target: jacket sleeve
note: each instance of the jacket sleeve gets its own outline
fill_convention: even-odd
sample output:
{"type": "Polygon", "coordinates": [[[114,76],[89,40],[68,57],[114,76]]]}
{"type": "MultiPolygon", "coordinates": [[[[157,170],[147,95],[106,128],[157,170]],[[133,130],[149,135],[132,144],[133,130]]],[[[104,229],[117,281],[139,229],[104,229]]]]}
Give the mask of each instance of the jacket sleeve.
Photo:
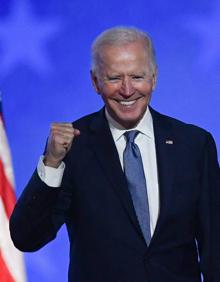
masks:
{"type": "Polygon", "coordinates": [[[220,282],[220,170],[218,162],[216,146],[212,136],[208,132],[203,154],[203,158],[201,162],[201,180],[200,199],[198,205],[197,239],[199,254],[200,265],[204,278],[204,282],[220,282]]]}
{"type": "Polygon", "coordinates": [[[29,252],[37,250],[55,238],[58,230],[65,221],[70,203],[72,198],[64,187],[54,188],[50,187],[41,181],[36,170],[30,180],[17,202],[10,219],[10,229],[11,237],[15,246],[20,250],[29,252]]]}

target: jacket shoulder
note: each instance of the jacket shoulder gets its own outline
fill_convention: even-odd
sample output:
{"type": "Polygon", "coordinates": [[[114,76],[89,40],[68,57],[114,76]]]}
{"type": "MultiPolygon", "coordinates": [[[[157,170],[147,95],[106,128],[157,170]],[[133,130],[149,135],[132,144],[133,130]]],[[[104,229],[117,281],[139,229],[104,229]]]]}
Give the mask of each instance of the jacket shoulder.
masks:
{"type": "Polygon", "coordinates": [[[189,123],[187,123],[183,121],[173,117],[171,117],[167,115],[162,114],[154,110],[152,110],[152,113],[153,119],[159,120],[160,124],[171,128],[174,130],[183,134],[186,133],[192,135],[190,134],[201,136],[206,136],[211,134],[206,130],[196,125],[189,123]]]}
{"type": "Polygon", "coordinates": [[[104,112],[102,108],[101,110],[100,110],[96,112],[91,113],[80,118],[72,122],[73,127],[78,128],[80,130],[85,130],[90,126],[91,122],[97,119],[101,119],[103,118],[104,120],[104,112]]]}
{"type": "Polygon", "coordinates": [[[183,144],[181,145],[186,146],[196,151],[200,149],[199,148],[203,150],[207,144],[212,144],[212,146],[216,147],[215,142],[210,132],[198,126],[193,124],[187,123],[178,119],[160,113],[152,109],[151,108],[151,113],[153,118],[154,128],[157,132],[158,127],[159,129],[168,134],[169,134],[178,141],[178,144],[183,144]]]}

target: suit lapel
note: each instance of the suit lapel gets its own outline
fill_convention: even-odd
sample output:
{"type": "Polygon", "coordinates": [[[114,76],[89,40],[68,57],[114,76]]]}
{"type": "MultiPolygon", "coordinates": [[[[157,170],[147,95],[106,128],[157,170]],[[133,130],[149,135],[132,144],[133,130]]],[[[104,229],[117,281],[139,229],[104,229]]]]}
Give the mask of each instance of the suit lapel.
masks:
{"type": "Polygon", "coordinates": [[[109,181],[113,190],[118,196],[122,204],[132,223],[135,227],[140,235],[142,235],[135,213],[130,195],[127,186],[126,179],[122,170],[117,150],[110,130],[106,119],[104,114],[104,110],[101,110],[92,121],[90,128],[91,132],[90,139],[91,137],[91,145],[94,152],[106,177],[109,181]]]}
{"type": "Polygon", "coordinates": [[[160,200],[160,208],[159,215],[155,231],[152,240],[151,244],[155,241],[159,234],[159,230],[164,219],[166,219],[166,215],[169,210],[169,205],[172,204],[171,200],[173,185],[173,180],[175,173],[175,156],[176,142],[171,125],[168,123],[166,118],[162,115],[150,108],[151,114],[152,114],[154,130],[156,151],[157,162],[158,172],[159,190],[160,200]]]}

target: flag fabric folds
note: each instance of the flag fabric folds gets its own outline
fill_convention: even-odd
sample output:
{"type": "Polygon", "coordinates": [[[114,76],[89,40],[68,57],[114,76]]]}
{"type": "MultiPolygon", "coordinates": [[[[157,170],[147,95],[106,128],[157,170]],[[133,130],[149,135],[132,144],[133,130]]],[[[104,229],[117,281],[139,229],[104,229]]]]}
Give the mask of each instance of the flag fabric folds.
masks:
{"type": "Polygon", "coordinates": [[[13,173],[9,149],[6,136],[3,119],[2,113],[1,96],[0,99],[0,282],[26,282],[25,273],[22,253],[15,248],[11,240],[9,230],[9,218],[11,214],[16,201],[15,197],[13,173]]]}

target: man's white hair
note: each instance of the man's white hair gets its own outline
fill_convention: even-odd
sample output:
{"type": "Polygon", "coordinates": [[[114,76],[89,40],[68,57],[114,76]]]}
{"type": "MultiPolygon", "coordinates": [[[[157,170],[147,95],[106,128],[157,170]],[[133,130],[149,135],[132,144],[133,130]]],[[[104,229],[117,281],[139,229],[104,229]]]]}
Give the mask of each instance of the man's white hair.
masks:
{"type": "Polygon", "coordinates": [[[137,42],[137,41],[142,43],[145,49],[150,61],[149,60],[151,71],[156,72],[157,66],[154,47],[151,39],[147,33],[143,31],[133,27],[117,26],[106,30],[99,35],[94,41],[92,45],[91,52],[91,67],[92,71],[98,71],[99,65],[102,59],[102,49],[107,46],[122,46],[130,43],[137,42]]]}

